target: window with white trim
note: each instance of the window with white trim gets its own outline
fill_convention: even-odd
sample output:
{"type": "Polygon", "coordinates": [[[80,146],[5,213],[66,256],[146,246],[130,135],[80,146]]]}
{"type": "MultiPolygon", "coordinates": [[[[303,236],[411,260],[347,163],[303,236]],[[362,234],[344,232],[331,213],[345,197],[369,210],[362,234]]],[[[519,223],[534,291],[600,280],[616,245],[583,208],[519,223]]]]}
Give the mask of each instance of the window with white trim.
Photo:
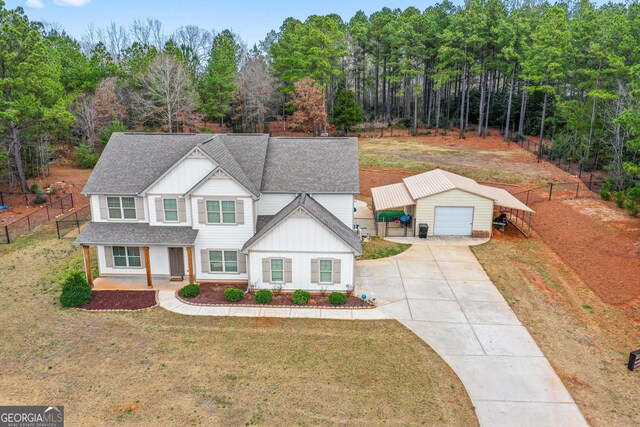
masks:
{"type": "Polygon", "coordinates": [[[163,199],[164,220],[168,222],[178,222],[178,214],[177,199],[163,199]]]}
{"type": "Polygon", "coordinates": [[[236,206],[235,201],[223,200],[206,200],[206,207],[207,223],[215,223],[232,224],[236,223],[236,206]]]}
{"type": "Polygon", "coordinates": [[[107,196],[107,203],[108,213],[109,219],[136,219],[136,206],[134,197],[107,196]]]}
{"type": "Polygon", "coordinates": [[[320,259],[319,262],[319,283],[333,283],[333,260],[327,259],[320,259]]]}
{"type": "Polygon", "coordinates": [[[270,260],[271,280],[272,283],[284,283],[284,259],[280,258],[273,258],[270,260]]]}
{"type": "Polygon", "coordinates": [[[135,268],[142,266],[141,260],[140,249],[139,247],[134,247],[112,246],[113,265],[116,267],[135,268]]]}
{"type": "Polygon", "coordinates": [[[238,251],[217,251],[213,250],[209,252],[210,272],[223,272],[238,273],[238,251]]]}

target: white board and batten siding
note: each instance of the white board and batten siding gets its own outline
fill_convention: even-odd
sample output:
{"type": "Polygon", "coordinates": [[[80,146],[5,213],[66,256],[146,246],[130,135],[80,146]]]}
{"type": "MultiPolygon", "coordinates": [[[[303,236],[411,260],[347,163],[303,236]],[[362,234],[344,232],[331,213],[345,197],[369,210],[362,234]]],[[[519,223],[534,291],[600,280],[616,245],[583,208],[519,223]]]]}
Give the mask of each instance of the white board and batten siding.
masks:
{"type": "MultiPolygon", "coordinates": [[[[354,200],[352,194],[343,194],[317,193],[311,195],[313,198],[350,228],[353,228],[354,200]]],[[[296,194],[288,193],[264,193],[257,202],[257,207],[258,215],[275,215],[295,198],[296,194]]]]}
{"type": "Polygon", "coordinates": [[[196,277],[197,281],[222,281],[231,282],[248,280],[248,273],[211,273],[203,271],[202,250],[240,250],[244,244],[254,233],[254,218],[253,199],[251,194],[234,180],[229,177],[211,177],[192,193],[190,199],[190,208],[193,219],[192,224],[193,228],[199,230],[194,250],[196,277]],[[242,201],[242,218],[236,218],[237,224],[208,224],[200,222],[199,215],[198,202],[206,199],[213,200],[235,200],[238,207],[238,201],[242,201]]]}
{"type": "MultiPolygon", "coordinates": [[[[478,231],[491,232],[492,228],[493,204],[493,200],[457,189],[453,189],[448,191],[419,199],[417,200],[415,212],[416,224],[425,223],[429,225],[429,236],[442,235],[437,229],[435,221],[436,213],[436,207],[456,207],[473,208],[472,231],[478,231]]],[[[459,211],[461,215],[465,212],[459,211]]],[[[416,225],[416,234],[418,229],[416,225]]]]}
{"type": "Polygon", "coordinates": [[[351,248],[311,217],[293,215],[285,220],[273,229],[252,247],[249,252],[249,267],[251,280],[260,288],[274,288],[270,281],[270,277],[263,277],[263,259],[276,258],[291,259],[291,282],[284,284],[283,289],[287,290],[304,289],[313,291],[328,290],[344,291],[347,285],[353,285],[354,275],[354,256],[351,248]],[[338,283],[327,285],[312,282],[312,260],[331,259],[340,267],[340,279],[338,283]]]}
{"type": "Polygon", "coordinates": [[[182,195],[186,193],[191,189],[215,168],[215,164],[207,158],[192,157],[188,157],[178,163],[163,177],[156,182],[152,187],[147,190],[147,193],[152,194],[177,195],[182,195]]]}

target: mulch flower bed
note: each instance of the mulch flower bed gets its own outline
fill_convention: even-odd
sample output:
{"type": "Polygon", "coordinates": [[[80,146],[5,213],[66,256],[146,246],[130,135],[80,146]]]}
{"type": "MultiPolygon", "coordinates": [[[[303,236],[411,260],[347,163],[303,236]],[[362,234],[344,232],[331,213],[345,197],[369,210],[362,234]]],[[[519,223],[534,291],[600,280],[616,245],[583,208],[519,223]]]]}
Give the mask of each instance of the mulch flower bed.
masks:
{"type": "Polygon", "coordinates": [[[156,291],[146,290],[139,291],[119,290],[94,290],[92,293],[92,299],[90,303],[81,307],[82,309],[92,311],[132,311],[145,309],[157,306],[156,291]]]}
{"type": "Polygon", "coordinates": [[[230,302],[225,299],[224,293],[225,289],[232,287],[247,291],[247,285],[207,284],[201,284],[201,292],[198,296],[191,298],[183,298],[176,292],[177,299],[187,304],[196,305],[213,305],[236,306],[259,306],[309,308],[334,308],[338,309],[343,308],[360,308],[365,309],[374,307],[373,305],[354,296],[348,295],[347,301],[344,305],[336,306],[331,304],[328,300],[329,292],[325,295],[311,294],[311,298],[308,304],[304,305],[297,305],[291,302],[291,292],[273,293],[273,299],[267,304],[256,304],[252,295],[245,294],[241,300],[237,302],[230,302]]]}

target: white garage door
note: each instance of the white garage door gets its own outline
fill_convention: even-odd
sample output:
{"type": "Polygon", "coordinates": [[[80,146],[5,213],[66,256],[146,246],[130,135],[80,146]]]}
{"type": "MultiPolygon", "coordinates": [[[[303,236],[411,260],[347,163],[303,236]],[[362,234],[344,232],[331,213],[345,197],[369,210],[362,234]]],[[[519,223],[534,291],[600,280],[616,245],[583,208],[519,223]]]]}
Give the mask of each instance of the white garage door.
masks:
{"type": "Polygon", "coordinates": [[[434,235],[447,236],[469,236],[472,234],[473,212],[473,207],[435,207],[435,214],[434,235]]]}

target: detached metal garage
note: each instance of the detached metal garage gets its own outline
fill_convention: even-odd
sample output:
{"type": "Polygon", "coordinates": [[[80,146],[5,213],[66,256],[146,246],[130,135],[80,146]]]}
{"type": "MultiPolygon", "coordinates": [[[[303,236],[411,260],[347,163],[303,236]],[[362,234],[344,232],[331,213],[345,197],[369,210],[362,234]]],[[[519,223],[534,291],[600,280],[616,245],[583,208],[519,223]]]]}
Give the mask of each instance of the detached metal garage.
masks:
{"type": "MultiPolygon", "coordinates": [[[[439,169],[406,178],[401,183],[372,188],[374,215],[382,211],[401,208],[413,216],[416,224],[429,224],[428,236],[457,236],[490,237],[492,231],[494,214],[499,210],[507,210],[510,221],[526,234],[530,226],[532,210],[505,190],[480,184],[471,179],[439,169]]],[[[418,227],[414,227],[413,234],[418,235],[418,227]]]]}

